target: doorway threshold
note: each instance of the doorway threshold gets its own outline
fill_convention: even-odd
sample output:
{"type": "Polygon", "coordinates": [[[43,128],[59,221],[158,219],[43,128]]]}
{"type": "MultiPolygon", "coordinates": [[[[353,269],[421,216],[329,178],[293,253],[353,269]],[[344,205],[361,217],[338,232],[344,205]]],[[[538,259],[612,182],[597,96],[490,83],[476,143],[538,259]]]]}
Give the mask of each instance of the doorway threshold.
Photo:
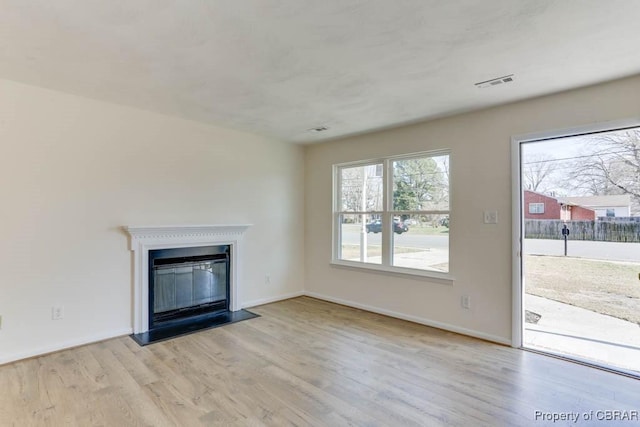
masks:
{"type": "Polygon", "coordinates": [[[577,364],[604,371],[611,373],[628,377],[633,379],[640,380],[640,372],[623,369],[625,368],[614,367],[607,365],[600,365],[591,360],[581,358],[577,356],[569,355],[558,353],[548,349],[538,349],[534,347],[529,347],[523,346],[519,349],[544,356],[550,357],[568,362],[577,364]]]}

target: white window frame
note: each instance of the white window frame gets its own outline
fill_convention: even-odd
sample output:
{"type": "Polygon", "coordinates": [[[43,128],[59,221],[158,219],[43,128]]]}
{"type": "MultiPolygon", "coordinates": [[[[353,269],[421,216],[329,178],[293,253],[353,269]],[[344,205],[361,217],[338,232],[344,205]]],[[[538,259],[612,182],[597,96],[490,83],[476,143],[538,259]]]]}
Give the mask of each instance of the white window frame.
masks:
{"type": "Polygon", "coordinates": [[[411,276],[418,276],[435,279],[445,284],[452,284],[454,280],[451,256],[451,203],[452,186],[451,177],[449,177],[449,207],[448,211],[434,210],[408,211],[397,211],[393,209],[393,174],[392,165],[394,161],[428,157],[448,156],[449,166],[451,165],[451,150],[444,149],[371,159],[337,164],[333,165],[333,198],[332,221],[332,249],[331,264],[338,266],[411,276]],[[449,272],[393,266],[392,261],[393,233],[391,225],[394,216],[404,215],[405,214],[444,214],[449,215],[449,239],[448,252],[449,272]],[[365,215],[380,215],[382,219],[382,263],[378,264],[340,259],[341,245],[341,228],[339,219],[342,214],[365,215]],[[341,204],[340,171],[345,168],[371,165],[379,163],[383,164],[383,210],[367,212],[349,212],[341,211],[341,204]]]}
{"type": "Polygon", "coordinates": [[[544,214],[545,212],[545,204],[540,202],[532,202],[530,203],[529,204],[529,214],[544,214]],[[535,205],[536,209],[532,209],[535,205]],[[542,208],[541,210],[538,208],[542,208]]]}

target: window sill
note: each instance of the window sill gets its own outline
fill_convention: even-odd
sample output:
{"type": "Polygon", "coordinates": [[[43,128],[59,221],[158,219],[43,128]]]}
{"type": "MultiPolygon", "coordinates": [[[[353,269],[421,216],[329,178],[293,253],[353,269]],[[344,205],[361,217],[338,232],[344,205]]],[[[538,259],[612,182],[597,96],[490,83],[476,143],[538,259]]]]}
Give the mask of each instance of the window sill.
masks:
{"type": "Polygon", "coordinates": [[[433,271],[399,267],[384,266],[379,264],[370,264],[366,263],[333,259],[330,264],[337,267],[359,270],[364,270],[368,272],[387,274],[401,277],[417,279],[417,278],[428,279],[434,282],[447,285],[453,285],[455,278],[449,273],[444,273],[433,271]]]}

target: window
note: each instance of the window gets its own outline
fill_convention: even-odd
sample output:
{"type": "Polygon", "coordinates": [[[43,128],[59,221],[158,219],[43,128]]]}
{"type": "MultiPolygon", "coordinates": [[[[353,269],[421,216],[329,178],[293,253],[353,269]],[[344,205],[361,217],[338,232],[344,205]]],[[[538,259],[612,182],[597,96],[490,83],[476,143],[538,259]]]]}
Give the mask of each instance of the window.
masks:
{"type": "Polygon", "coordinates": [[[606,217],[615,217],[615,209],[606,209],[606,217]]]}
{"type": "Polygon", "coordinates": [[[449,272],[449,152],[439,151],[334,166],[335,193],[334,198],[334,240],[333,263],[383,270],[439,277],[446,277],[449,272]]]}
{"type": "Polygon", "coordinates": [[[529,203],[529,213],[532,214],[544,214],[545,208],[545,207],[544,203],[529,203]]]}

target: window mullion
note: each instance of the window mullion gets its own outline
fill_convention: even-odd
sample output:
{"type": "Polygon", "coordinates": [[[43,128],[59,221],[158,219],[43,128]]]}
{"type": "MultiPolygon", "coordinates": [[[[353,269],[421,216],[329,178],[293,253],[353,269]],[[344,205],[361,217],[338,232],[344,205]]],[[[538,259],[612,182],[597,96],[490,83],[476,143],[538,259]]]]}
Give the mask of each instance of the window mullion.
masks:
{"type": "Polygon", "coordinates": [[[393,235],[391,226],[392,222],[391,212],[392,210],[392,196],[391,192],[393,187],[392,180],[391,161],[387,159],[383,161],[383,204],[384,212],[382,216],[383,221],[382,240],[381,246],[382,265],[387,266],[391,266],[392,258],[392,241],[393,235]]]}
{"type": "Polygon", "coordinates": [[[332,250],[332,255],[333,259],[342,259],[342,247],[341,212],[343,208],[342,203],[342,185],[341,168],[335,166],[333,167],[334,181],[334,194],[337,194],[337,198],[334,196],[333,207],[334,214],[332,228],[334,243],[332,250]]]}
{"type": "Polygon", "coordinates": [[[332,219],[333,223],[332,225],[333,239],[334,243],[332,249],[332,259],[342,259],[342,243],[341,245],[342,239],[340,223],[341,215],[339,212],[335,212],[332,219]]]}

